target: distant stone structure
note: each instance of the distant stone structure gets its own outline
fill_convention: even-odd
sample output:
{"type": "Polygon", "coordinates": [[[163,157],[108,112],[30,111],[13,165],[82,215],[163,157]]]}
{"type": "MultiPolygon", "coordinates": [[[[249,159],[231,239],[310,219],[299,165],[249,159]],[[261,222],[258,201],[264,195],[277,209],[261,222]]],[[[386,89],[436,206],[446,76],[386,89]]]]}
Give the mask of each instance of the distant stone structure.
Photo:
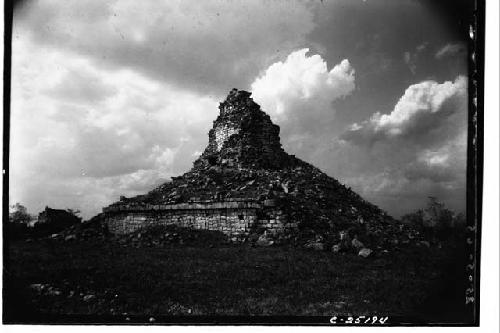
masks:
{"type": "Polygon", "coordinates": [[[298,234],[313,237],[335,237],[342,232],[372,240],[389,228],[397,228],[393,219],[384,212],[315,167],[285,152],[281,145],[279,135],[280,130],[252,99],[249,92],[233,89],[219,107],[220,113],[209,132],[209,143],[202,154],[194,163],[193,168],[182,176],[176,177],[146,194],[130,198],[121,197],[119,201],[103,209],[102,217],[111,233],[124,234],[155,225],[174,225],[199,229],[218,230],[235,239],[245,241],[253,234],[260,235],[264,234],[275,239],[287,239],[298,234]]]}
{"type": "Polygon", "coordinates": [[[72,225],[81,222],[81,218],[72,213],[68,212],[67,210],[57,209],[53,209],[46,206],[44,211],[40,212],[37,219],[36,224],[41,225],[47,225],[64,228],[72,225]]]}

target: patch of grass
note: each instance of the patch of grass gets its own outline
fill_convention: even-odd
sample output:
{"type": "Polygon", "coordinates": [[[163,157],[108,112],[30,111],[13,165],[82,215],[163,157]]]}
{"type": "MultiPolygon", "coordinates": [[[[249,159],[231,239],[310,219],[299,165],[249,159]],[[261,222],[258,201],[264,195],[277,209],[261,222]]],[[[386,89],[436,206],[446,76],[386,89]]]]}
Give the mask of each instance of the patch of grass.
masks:
{"type": "MultiPolygon", "coordinates": [[[[165,248],[120,246],[112,242],[93,241],[83,242],[56,242],[49,239],[36,242],[11,242],[5,274],[4,307],[6,320],[29,321],[29,317],[44,314],[115,315],[327,315],[384,315],[429,316],[423,306],[434,299],[433,295],[450,279],[461,279],[460,270],[453,271],[454,276],[449,276],[450,269],[444,263],[453,263],[446,259],[449,253],[443,250],[422,248],[398,252],[376,257],[363,258],[355,255],[311,251],[288,247],[256,248],[244,245],[222,245],[212,248],[193,244],[165,248]],[[45,284],[61,293],[49,294],[29,288],[34,284],[45,284]]],[[[454,292],[447,298],[454,301],[458,295],[454,292]]]]}

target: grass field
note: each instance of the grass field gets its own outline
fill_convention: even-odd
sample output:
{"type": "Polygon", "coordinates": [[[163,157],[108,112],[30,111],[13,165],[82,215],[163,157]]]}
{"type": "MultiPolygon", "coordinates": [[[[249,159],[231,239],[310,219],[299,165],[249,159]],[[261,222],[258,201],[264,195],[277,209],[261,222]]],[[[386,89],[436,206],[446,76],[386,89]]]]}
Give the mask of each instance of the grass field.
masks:
{"type": "Polygon", "coordinates": [[[125,246],[110,241],[60,242],[46,239],[29,242],[19,240],[9,244],[4,272],[4,322],[29,322],[44,321],[44,315],[89,315],[93,318],[112,316],[124,320],[133,315],[151,316],[250,315],[278,316],[283,315],[304,316],[327,315],[369,315],[410,316],[430,322],[465,321],[463,273],[466,265],[461,261],[449,258],[461,256],[453,247],[440,249],[421,247],[365,258],[354,255],[298,249],[286,246],[259,248],[242,245],[177,245],[164,248],[125,246]]]}

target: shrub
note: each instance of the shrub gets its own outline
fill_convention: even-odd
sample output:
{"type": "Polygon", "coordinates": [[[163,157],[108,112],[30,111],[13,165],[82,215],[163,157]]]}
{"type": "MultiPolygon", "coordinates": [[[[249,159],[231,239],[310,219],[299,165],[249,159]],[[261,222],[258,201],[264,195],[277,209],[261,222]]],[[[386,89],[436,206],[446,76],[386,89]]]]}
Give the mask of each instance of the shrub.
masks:
{"type": "Polygon", "coordinates": [[[465,226],[465,217],[463,213],[457,214],[445,207],[444,203],[440,202],[434,197],[429,197],[427,205],[424,209],[420,209],[412,213],[407,214],[401,217],[402,222],[413,226],[420,230],[426,238],[444,240],[461,233],[465,226]]]}

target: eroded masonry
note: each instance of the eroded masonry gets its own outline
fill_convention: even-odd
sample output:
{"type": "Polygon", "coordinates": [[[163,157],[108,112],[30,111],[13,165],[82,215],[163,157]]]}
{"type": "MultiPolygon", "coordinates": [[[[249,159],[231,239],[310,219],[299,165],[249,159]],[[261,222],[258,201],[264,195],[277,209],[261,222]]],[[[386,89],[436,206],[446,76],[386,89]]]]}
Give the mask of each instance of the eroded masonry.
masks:
{"type": "Polygon", "coordinates": [[[376,238],[378,233],[382,232],[381,226],[389,226],[393,220],[377,207],[365,201],[357,194],[311,165],[285,152],[281,145],[279,135],[280,130],[252,99],[249,92],[233,89],[219,107],[220,113],[208,135],[209,139],[207,147],[188,172],[154,189],[146,194],[130,198],[123,197],[117,202],[103,209],[103,218],[110,232],[117,234],[129,233],[149,226],[174,224],[179,226],[200,229],[217,230],[243,242],[252,234],[265,235],[275,238],[287,238],[298,231],[328,234],[337,234],[340,230],[376,238]]]}

